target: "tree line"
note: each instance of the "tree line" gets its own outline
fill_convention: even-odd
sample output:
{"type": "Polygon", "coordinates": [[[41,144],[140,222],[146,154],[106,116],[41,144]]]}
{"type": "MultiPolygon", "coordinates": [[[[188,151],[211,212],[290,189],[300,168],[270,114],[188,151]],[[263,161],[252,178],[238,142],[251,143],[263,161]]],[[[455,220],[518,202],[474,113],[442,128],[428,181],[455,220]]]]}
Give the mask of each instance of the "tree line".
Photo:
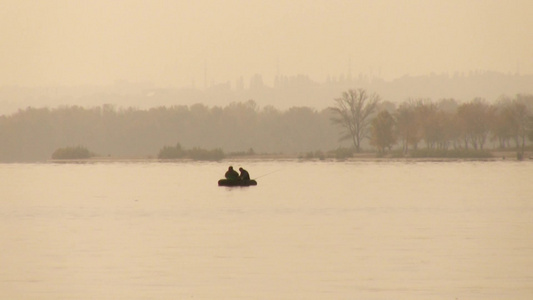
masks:
{"type": "Polygon", "coordinates": [[[421,148],[439,150],[503,148],[516,148],[524,152],[528,138],[532,139],[532,128],[533,96],[518,95],[513,98],[503,98],[492,104],[480,98],[461,104],[452,99],[444,99],[434,102],[428,99],[411,99],[397,105],[380,99],[364,90],[349,90],[333,101],[332,107],[318,110],[308,107],[294,107],[281,111],[272,106],[259,107],[255,101],[235,102],[223,107],[218,106],[210,107],[203,104],[155,107],[150,109],[118,108],[112,105],[104,105],[96,107],[66,106],[55,108],[27,108],[10,115],[0,115],[0,162],[25,161],[41,161],[49,159],[57,149],[82,146],[90,150],[93,155],[116,157],[158,157],[167,146],[166,151],[170,151],[176,144],[203,154],[202,149],[218,149],[227,153],[285,154],[318,153],[349,147],[357,151],[373,149],[382,154],[398,148],[404,155],[421,148]]]}
{"type": "Polygon", "coordinates": [[[503,98],[494,104],[489,104],[486,100],[477,98],[469,102],[460,104],[452,99],[443,99],[437,102],[426,99],[411,99],[402,103],[397,107],[393,105],[383,105],[378,95],[368,93],[362,89],[345,91],[341,97],[334,100],[335,105],[329,108],[335,113],[331,121],[344,129],[342,138],[351,140],[356,151],[361,151],[361,142],[368,138],[371,145],[381,154],[390,150],[397,145],[405,155],[411,150],[416,150],[423,146],[427,150],[454,150],[463,149],[484,150],[490,142],[493,148],[509,148],[515,146],[520,158],[524,155],[527,139],[533,140],[533,95],[518,95],[514,98],[503,98]]]}
{"type": "Polygon", "coordinates": [[[325,109],[320,111],[307,107],[295,107],[282,111],[270,106],[260,108],[254,100],[244,102],[236,102],[223,107],[209,107],[203,104],[157,107],[145,110],[133,108],[117,108],[112,105],[105,105],[89,108],[78,106],[66,106],[55,108],[27,108],[10,115],[0,116],[0,161],[41,161],[50,159],[52,154],[59,148],[83,146],[98,156],[123,157],[157,157],[162,148],[179,144],[188,149],[221,149],[225,152],[249,152],[251,148],[257,154],[299,153],[314,150],[327,150],[338,146],[337,137],[338,129],[330,123],[331,112],[325,109]]]}

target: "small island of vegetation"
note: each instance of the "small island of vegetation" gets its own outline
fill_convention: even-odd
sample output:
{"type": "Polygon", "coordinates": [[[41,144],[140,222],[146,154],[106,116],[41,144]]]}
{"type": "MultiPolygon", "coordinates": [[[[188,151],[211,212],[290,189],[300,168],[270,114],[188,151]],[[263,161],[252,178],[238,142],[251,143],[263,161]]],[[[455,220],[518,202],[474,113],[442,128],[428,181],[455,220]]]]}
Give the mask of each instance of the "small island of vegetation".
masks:
{"type": "Polygon", "coordinates": [[[197,160],[218,161],[224,159],[225,155],[222,149],[217,148],[210,150],[203,149],[198,147],[195,147],[189,150],[183,149],[180,143],[175,146],[165,146],[159,151],[158,158],[161,159],[182,159],[186,158],[190,159],[197,160]]]}
{"type": "Polygon", "coordinates": [[[68,147],[60,148],[54,151],[52,155],[52,159],[56,160],[79,159],[88,159],[95,156],[94,154],[85,147],[83,146],[77,146],[75,147],[68,147]]]}

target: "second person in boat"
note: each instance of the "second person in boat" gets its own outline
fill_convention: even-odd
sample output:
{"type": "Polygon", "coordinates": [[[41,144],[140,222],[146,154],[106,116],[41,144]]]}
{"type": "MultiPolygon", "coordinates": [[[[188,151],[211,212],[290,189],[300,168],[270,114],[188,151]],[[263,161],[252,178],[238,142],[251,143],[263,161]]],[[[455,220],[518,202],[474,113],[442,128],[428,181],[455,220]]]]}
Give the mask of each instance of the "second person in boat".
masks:
{"type": "Polygon", "coordinates": [[[248,181],[250,180],[250,176],[248,171],[247,171],[241,167],[239,169],[240,173],[239,178],[244,181],[248,181]]]}

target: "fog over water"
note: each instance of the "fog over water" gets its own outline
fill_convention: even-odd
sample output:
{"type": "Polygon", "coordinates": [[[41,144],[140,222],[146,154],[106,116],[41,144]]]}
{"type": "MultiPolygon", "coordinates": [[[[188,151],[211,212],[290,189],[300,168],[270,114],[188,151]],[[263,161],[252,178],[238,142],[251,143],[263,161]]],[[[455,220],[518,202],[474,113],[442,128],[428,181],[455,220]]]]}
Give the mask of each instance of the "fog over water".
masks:
{"type": "Polygon", "coordinates": [[[0,187],[3,195],[0,213],[0,238],[2,245],[0,260],[0,297],[7,299],[341,299],[491,300],[502,299],[529,300],[533,292],[532,273],[533,187],[530,183],[533,162],[492,162],[309,162],[287,161],[281,162],[245,160],[220,163],[107,163],[85,164],[0,164],[0,187]],[[258,182],[258,186],[243,188],[218,187],[217,182],[229,165],[245,167],[258,182]]]}
{"type": "Polygon", "coordinates": [[[254,99],[261,106],[273,105],[281,110],[296,106],[307,106],[319,109],[329,106],[332,99],[348,89],[363,88],[379,94],[384,100],[398,103],[409,98],[453,98],[459,101],[469,101],[479,96],[493,102],[502,96],[533,93],[533,46],[530,42],[533,23],[528,13],[533,9],[533,3],[527,0],[497,1],[416,1],[402,2],[391,0],[326,1],[322,0],[268,1],[207,1],[181,2],[161,0],[151,1],[76,1],[54,0],[41,2],[7,0],[0,3],[0,115],[13,113],[28,106],[35,107],[66,105],[98,106],[108,104],[124,107],[150,108],[155,106],[186,105],[201,103],[211,106],[254,99]]]}

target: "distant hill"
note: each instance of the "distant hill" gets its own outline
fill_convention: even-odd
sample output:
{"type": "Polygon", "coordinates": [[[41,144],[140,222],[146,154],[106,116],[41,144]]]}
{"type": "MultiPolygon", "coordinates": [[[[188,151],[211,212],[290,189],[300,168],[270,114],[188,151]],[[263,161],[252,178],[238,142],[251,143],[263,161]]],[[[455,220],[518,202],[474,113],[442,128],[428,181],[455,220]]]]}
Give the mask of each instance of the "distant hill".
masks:
{"type": "Polygon", "coordinates": [[[471,72],[467,74],[433,74],[425,76],[406,76],[390,81],[362,76],[355,77],[342,75],[320,83],[313,81],[306,75],[288,76],[280,76],[275,79],[273,86],[264,85],[260,75],[254,76],[246,88],[241,80],[233,85],[229,82],[212,85],[206,89],[192,88],[161,88],[149,83],[138,83],[118,82],[109,86],[49,87],[0,87],[0,115],[6,115],[27,107],[54,107],[64,105],[78,105],[86,107],[92,107],[110,104],[119,107],[133,107],[142,109],[160,106],[187,105],[202,103],[208,106],[224,106],[234,102],[242,102],[252,99],[261,107],[270,105],[282,110],[296,106],[304,106],[320,109],[330,106],[333,99],[340,96],[343,91],[354,88],[363,88],[370,92],[377,93],[384,100],[398,103],[410,98],[428,98],[435,100],[446,98],[453,98],[460,102],[465,102],[477,98],[483,98],[491,102],[502,96],[512,97],[518,94],[533,94],[533,75],[506,74],[494,72],[471,72]]]}

